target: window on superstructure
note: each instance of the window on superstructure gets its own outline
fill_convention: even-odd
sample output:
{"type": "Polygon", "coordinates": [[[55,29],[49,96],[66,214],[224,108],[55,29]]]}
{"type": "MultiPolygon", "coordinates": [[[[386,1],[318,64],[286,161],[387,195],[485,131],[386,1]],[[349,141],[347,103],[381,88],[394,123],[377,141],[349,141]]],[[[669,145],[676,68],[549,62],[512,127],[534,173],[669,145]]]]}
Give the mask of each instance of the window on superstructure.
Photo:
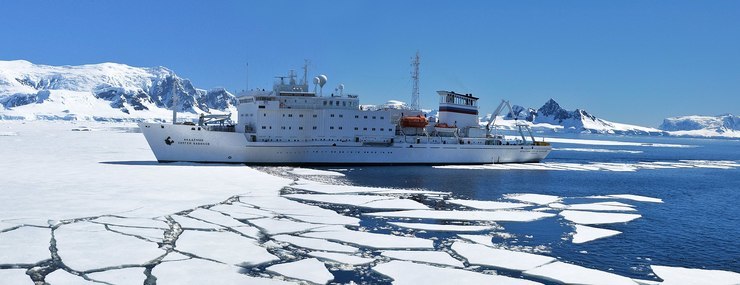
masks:
{"type": "Polygon", "coordinates": [[[302,118],[303,116],[303,114],[299,114],[299,117],[302,118]]]}
{"type": "Polygon", "coordinates": [[[299,130],[303,130],[303,127],[299,127],[299,130]]]}
{"type": "Polygon", "coordinates": [[[285,130],[285,126],[281,126],[281,129],[285,130]]]}
{"type": "Polygon", "coordinates": [[[344,101],[342,102],[343,106],[346,106],[346,101],[344,101]]]}
{"type": "Polygon", "coordinates": [[[330,117],[332,117],[332,118],[336,116],[333,114],[331,114],[330,117]]]}
{"type": "Polygon", "coordinates": [[[266,129],[266,126],[263,126],[260,128],[265,129],[266,129]]]}
{"type": "Polygon", "coordinates": [[[380,131],[384,131],[384,128],[380,128],[380,131]]]}
{"type": "Polygon", "coordinates": [[[376,131],[376,128],[372,128],[372,131],[376,131]]]}
{"type": "Polygon", "coordinates": [[[323,101],[323,105],[326,106],[327,105],[327,101],[323,101]]]}
{"type": "Polygon", "coordinates": [[[343,118],[343,114],[339,114],[339,118],[343,118]]]}
{"type": "Polygon", "coordinates": [[[332,126],[330,126],[330,129],[333,130],[335,128],[332,126]]]}
{"type": "Polygon", "coordinates": [[[316,118],[317,116],[317,114],[314,114],[313,117],[316,118]]]}
{"type": "Polygon", "coordinates": [[[293,114],[289,114],[288,117],[293,117],[293,114]]]}
{"type": "Polygon", "coordinates": [[[263,113],[263,116],[266,116],[266,113],[263,113]]]}
{"type": "Polygon", "coordinates": [[[317,128],[317,126],[313,126],[313,130],[316,130],[317,128]]]}
{"type": "Polygon", "coordinates": [[[355,115],[355,118],[359,118],[359,115],[355,115]]]}
{"type": "Polygon", "coordinates": [[[367,116],[363,116],[365,120],[366,119],[369,118],[367,116]]]}
{"type": "Polygon", "coordinates": [[[364,131],[367,131],[367,128],[363,128],[364,131]]]}
{"type": "Polygon", "coordinates": [[[382,120],[385,118],[382,116],[379,118],[382,120]]]}
{"type": "Polygon", "coordinates": [[[336,106],[339,106],[340,105],[340,101],[336,101],[336,106]]]}
{"type": "Polygon", "coordinates": [[[372,119],[376,119],[376,116],[373,116],[372,119]]]}
{"type": "Polygon", "coordinates": [[[340,130],[342,130],[344,128],[341,126],[337,128],[340,130]]]}
{"type": "Polygon", "coordinates": [[[282,117],[285,117],[285,114],[282,114],[282,117]]]}
{"type": "Polygon", "coordinates": [[[360,128],[356,127],[355,126],[354,130],[358,130],[360,128]]]}

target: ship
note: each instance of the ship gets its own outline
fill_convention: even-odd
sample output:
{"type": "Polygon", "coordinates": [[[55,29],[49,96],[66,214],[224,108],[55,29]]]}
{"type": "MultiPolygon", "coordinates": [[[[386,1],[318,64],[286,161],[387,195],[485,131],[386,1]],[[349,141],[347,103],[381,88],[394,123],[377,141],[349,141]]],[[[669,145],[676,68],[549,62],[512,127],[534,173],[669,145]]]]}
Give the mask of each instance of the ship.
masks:
{"type": "Polygon", "coordinates": [[[373,106],[361,105],[358,95],[346,93],[341,83],[331,94],[323,95],[323,88],[328,79],[324,74],[312,78],[313,90],[309,87],[307,63],[303,68],[303,77],[300,81],[293,70],[286,76],[278,76],[271,90],[257,89],[239,94],[235,121],[230,114],[218,115],[201,115],[196,122],[178,122],[174,109],[172,123],[140,122],[139,126],[158,162],[238,163],[252,165],[410,165],[414,164],[433,165],[458,164],[527,163],[540,162],[551,152],[550,143],[536,140],[525,121],[517,121],[513,129],[499,129],[495,121],[505,108],[513,116],[510,103],[504,99],[485,124],[481,124],[479,117],[478,96],[445,90],[437,91],[439,106],[436,116],[428,115],[418,108],[418,58],[417,54],[411,106],[395,103],[373,106]]]}

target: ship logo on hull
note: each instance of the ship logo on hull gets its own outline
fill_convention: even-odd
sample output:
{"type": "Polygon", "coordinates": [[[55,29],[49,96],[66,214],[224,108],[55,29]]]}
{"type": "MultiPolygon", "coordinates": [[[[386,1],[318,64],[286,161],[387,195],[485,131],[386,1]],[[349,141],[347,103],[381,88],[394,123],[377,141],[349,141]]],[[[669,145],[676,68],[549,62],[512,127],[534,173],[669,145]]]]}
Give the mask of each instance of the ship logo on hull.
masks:
{"type": "Polygon", "coordinates": [[[165,143],[168,145],[172,145],[174,143],[174,139],[173,141],[169,135],[165,140],[165,143]]]}

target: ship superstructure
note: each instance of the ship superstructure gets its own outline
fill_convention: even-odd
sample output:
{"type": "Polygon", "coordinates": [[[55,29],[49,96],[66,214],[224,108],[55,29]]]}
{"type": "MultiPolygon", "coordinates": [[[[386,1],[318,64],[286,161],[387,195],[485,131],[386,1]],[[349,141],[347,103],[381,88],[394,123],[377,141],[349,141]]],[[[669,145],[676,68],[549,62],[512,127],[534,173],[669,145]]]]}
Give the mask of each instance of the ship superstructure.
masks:
{"type": "Polygon", "coordinates": [[[140,126],[158,161],[220,162],[256,164],[468,164],[538,162],[547,156],[551,149],[548,143],[535,141],[526,124],[518,124],[519,134],[516,138],[508,138],[497,133],[494,121],[497,116],[509,102],[503,101],[484,129],[479,125],[478,98],[470,94],[461,94],[450,91],[439,91],[439,112],[437,117],[428,117],[420,110],[400,104],[389,104],[372,107],[362,106],[357,95],[345,94],[343,85],[338,86],[335,93],[323,94],[323,87],[328,79],[323,74],[313,78],[313,90],[309,87],[306,66],[301,82],[292,70],[287,76],[278,76],[271,91],[253,90],[238,98],[237,123],[231,123],[228,116],[202,115],[198,123],[167,124],[142,122],[140,126]]]}

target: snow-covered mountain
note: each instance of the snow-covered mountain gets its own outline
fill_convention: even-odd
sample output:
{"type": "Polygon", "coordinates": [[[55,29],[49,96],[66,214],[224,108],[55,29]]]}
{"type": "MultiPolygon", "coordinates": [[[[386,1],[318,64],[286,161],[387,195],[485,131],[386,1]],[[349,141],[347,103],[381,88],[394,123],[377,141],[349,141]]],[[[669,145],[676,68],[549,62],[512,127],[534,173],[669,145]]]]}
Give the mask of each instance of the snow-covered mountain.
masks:
{"type": "Polygon", "coordinates": [[[717,116],[686,116],[666,118],[659,127],[662,130],[670,132],[671,135],[684,136],[707,137],[727,137],[740,138],[740,117],[729,114],[717,116]]]}
{"type": "MultiPolygon", "coordinates": [[[[537,110],[516,105],[512,106],[514,117],[519,120],[525,120],[532,123],[533,130],[545,131],[587,133],[612,134],[647,135],[663,135],[667,133],[658,129],[633,125],[618,123],[605,120],[597,117],[580,108],[573,111],[569,111],[563,108],[554,100],[550,99],[541,107],[537,110]]],[[[514,120],[510,113],[503,118],[509,120],[514,120]]]]}
{"type": "Polygon", "coordinates": [[[39,65],[21,60],[0,62],[0,119],[28,119],[99,120],[139,120],[144,119],[165,120],[170,118],[173,104],[173,98],[177,98],[177,110],[184,113],[183,117],[194,117],[202,113],[234,113],[237,100],[234,95],[221,88],[213,89],[208,91],[194,87],[190,81],[176,76],[174,72],[164,67],[141,68],[115,63],[106,63],[75,66],[57,66],[39,65]]]}

